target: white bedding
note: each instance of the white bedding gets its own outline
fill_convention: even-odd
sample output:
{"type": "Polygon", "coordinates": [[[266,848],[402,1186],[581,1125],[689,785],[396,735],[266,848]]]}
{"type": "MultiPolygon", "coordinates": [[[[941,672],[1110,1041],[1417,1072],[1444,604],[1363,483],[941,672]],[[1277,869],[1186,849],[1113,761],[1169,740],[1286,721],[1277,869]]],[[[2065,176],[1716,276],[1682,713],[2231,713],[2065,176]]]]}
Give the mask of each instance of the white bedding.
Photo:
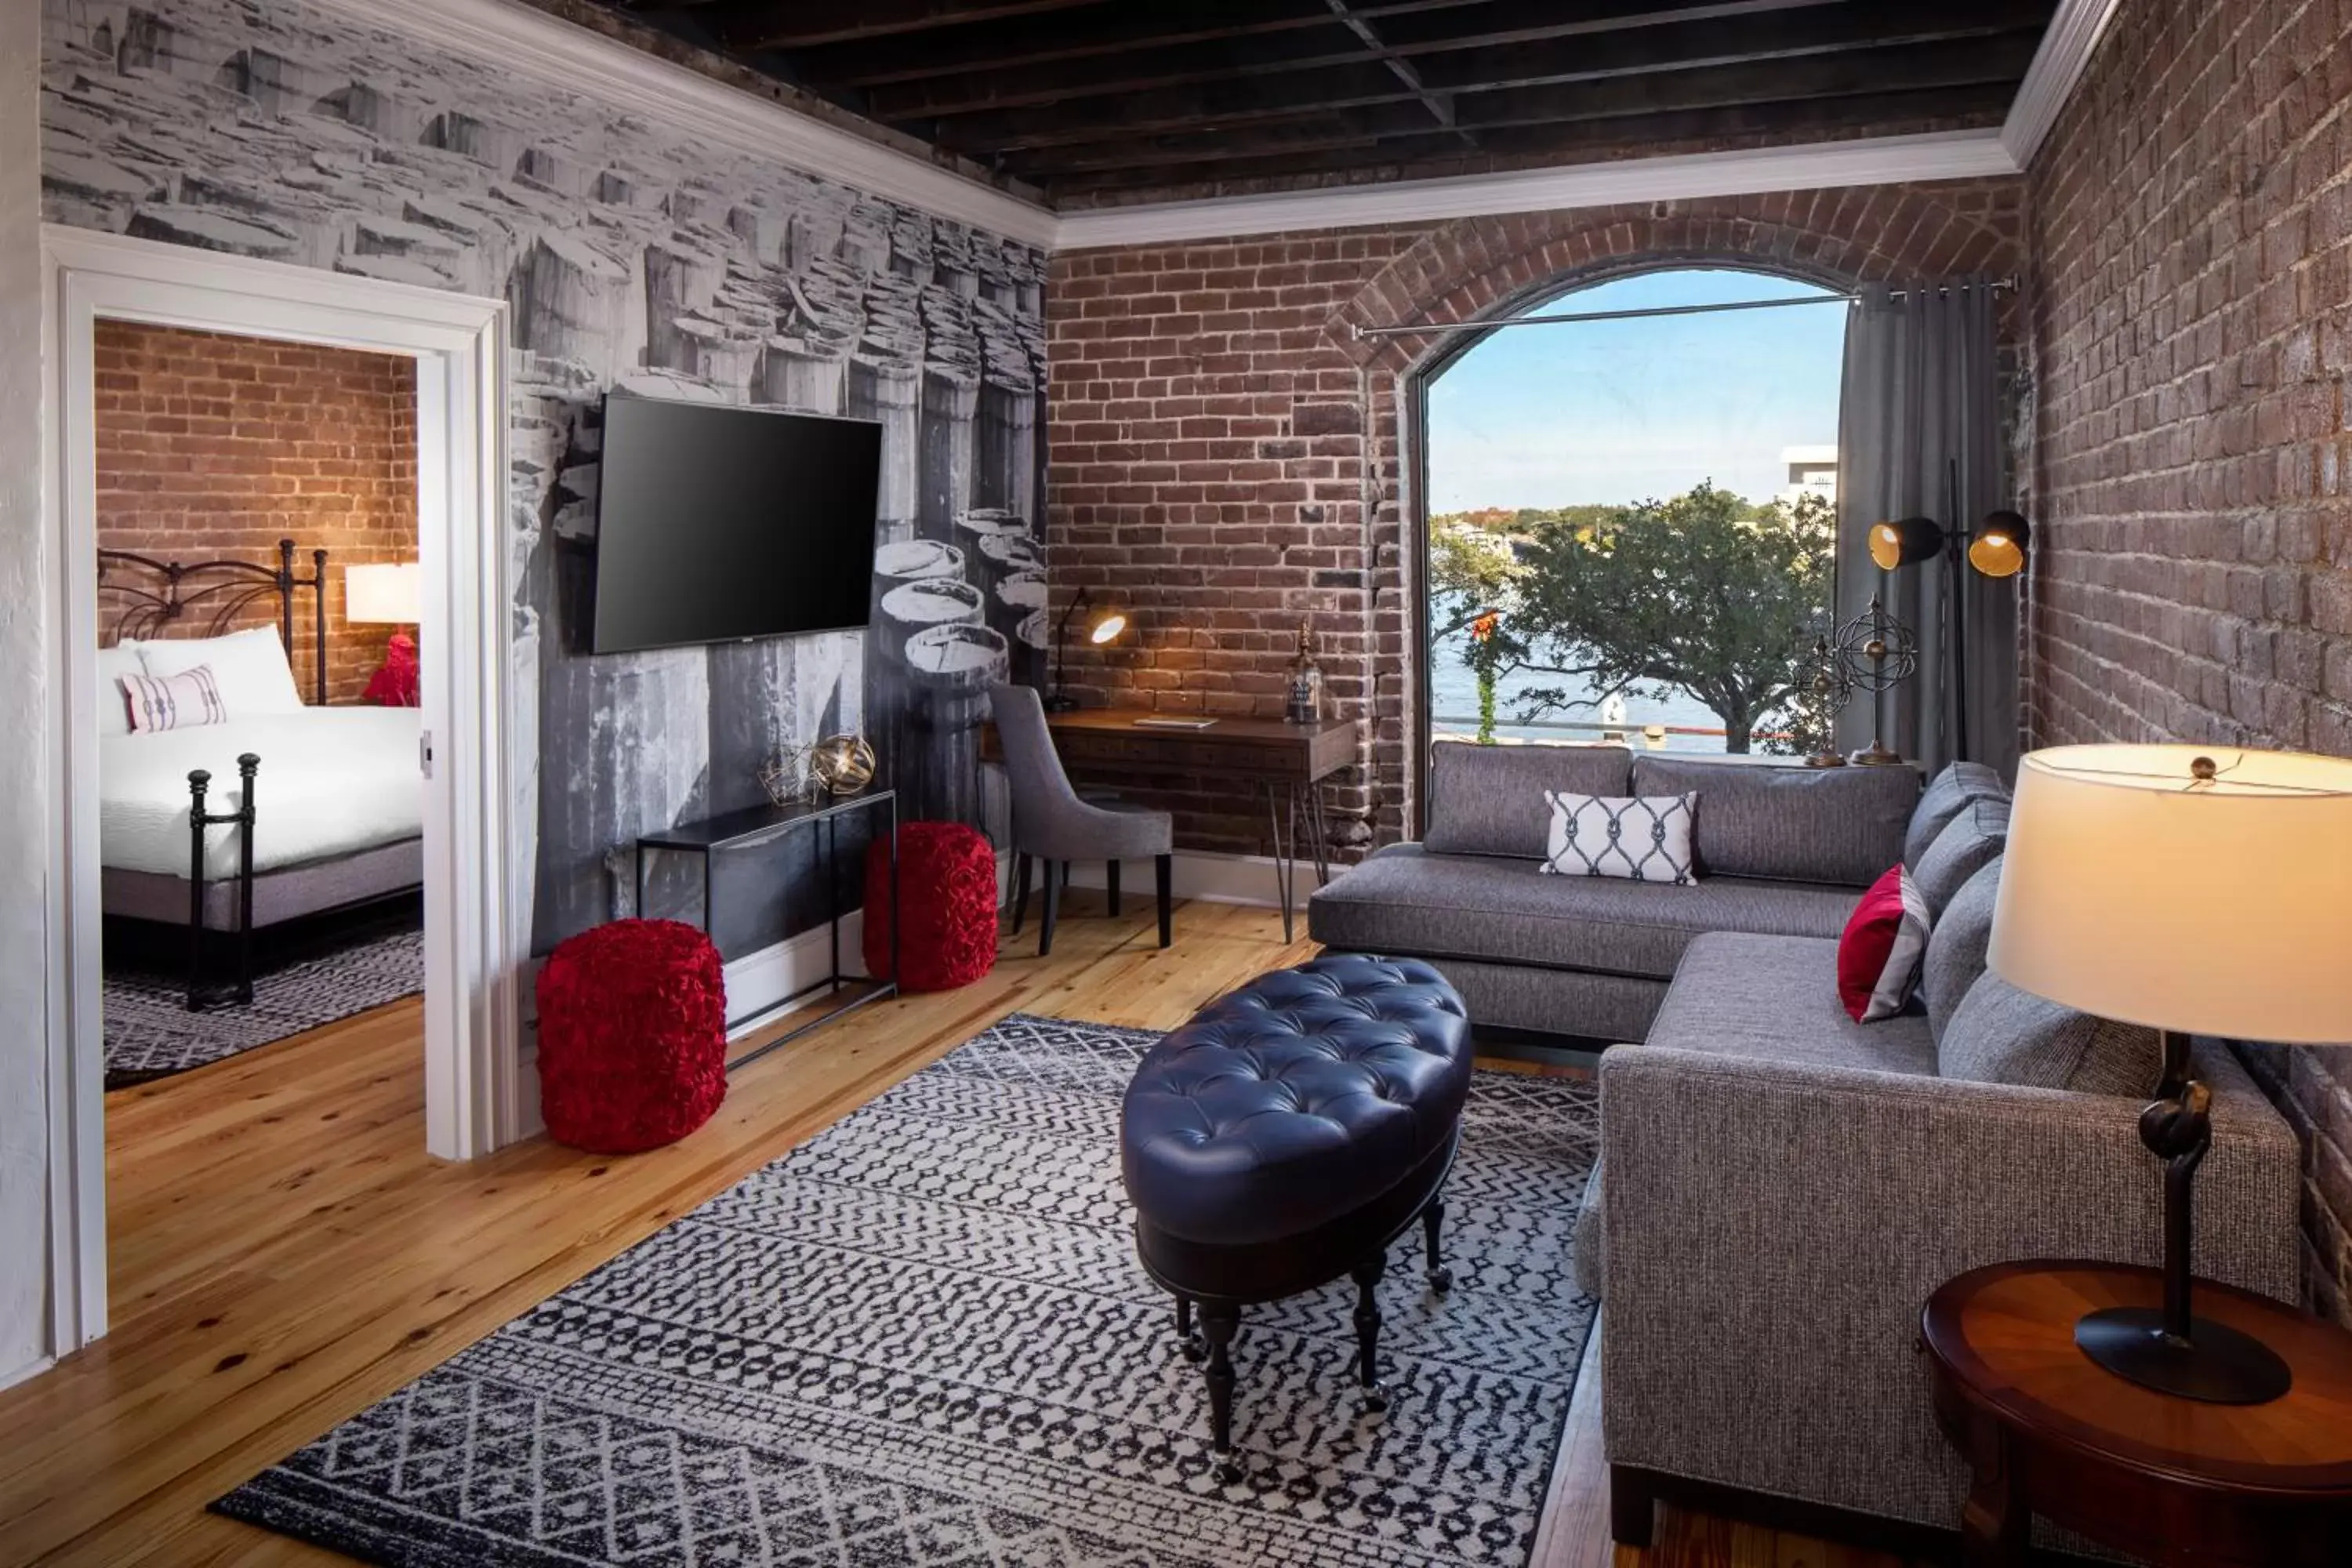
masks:
{"type": "MultiPolygon", "coordinates": [[[[203,766],[213,774],[206,809],[214,814],[236,809],[243,795],[236,758],[247,751],[258,755],[255,863],[257,870],[278,869],[421,835],[424,786],[418,768],[419,710],[351,706],[250,717],[192,729],[100,738],[100,860],[105,867],[186,878],[190,868],[188,771],[203,766]]],[[[233,876],[238,865],[237,829],[227,825],[209,830],[207,875],[233,876]]]]}

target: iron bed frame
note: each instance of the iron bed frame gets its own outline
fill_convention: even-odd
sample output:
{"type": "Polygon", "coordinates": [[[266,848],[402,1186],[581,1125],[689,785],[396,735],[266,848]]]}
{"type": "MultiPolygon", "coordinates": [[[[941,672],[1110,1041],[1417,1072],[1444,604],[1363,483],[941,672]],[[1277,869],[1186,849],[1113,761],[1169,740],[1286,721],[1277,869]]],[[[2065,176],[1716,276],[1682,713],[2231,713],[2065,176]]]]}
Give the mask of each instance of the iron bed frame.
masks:
{"type": "MultiPolygon", "coordinates": [[[[320,707],[327,704],[326,549],[312,549],[310,575],[296,574],[297,548],[292,539],[280,539],[275,568],[247,560],[222,559],[193,563],[167,562],[129,551],[98,550],[98,589],[125,597],[110,644],[148,637],[171,626],[201,620],[202,635],[221,636],[251,606],[273,596],[278,600],[278,633],[290,660],[295,647],[295,597],[299,589],[312,593],[313,699],[320,707]],[[137,573],[160,580],[152,587],[142,585],[137,573]]],[[[224,1000],[244,1005],[253,1002],[254,831],[258,754],[246,752],[237,758],[242,791],[237,809],[221,814],[208,811],[209,770],[189,772],[191,847],[186,1006],[192,1012],[224,1000]],[[207,984],[205,964],[207,905],[206,829],[230,824],[240,829],[236,901],[236,968],[232,978],[207,984]]]]}

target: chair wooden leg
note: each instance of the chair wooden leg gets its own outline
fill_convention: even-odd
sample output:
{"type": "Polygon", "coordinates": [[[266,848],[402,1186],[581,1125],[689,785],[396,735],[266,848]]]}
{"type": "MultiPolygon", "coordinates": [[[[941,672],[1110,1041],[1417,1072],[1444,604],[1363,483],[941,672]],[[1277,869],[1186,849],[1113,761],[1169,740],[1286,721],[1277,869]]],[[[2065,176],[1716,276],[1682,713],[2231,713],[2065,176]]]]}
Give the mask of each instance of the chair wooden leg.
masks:
{"type": "Polygon", "coordinates": [[[1045,865],[1044,901],[1042,910],[1038,954],[1041,958],[1050,955],[1064,888],[1066,884],[1066,862],[1056,863],[1049,860],[1045,865]]]}
{"type": "Polygon", "coordinates": [[[1120,862],[1115,859],[1106,863],[1108,912],[1110,918],[1117,919],[1121,913],[1120,862]]]}
{"type": "Polygon", "coordinates": [[[1017,857],[1015,874],[1014,906],[1012,930],[1016,935],[1023,928],[1032,889],[1032,879],[1034,858],[1024,853],[1017,857]]]}
{"type": "Polygon", "coordinates": [[[1172,855],[1156,856],[1157,910],[1159,925],[1159,946],[1164,949],[1172,944],[1172,855]]]}

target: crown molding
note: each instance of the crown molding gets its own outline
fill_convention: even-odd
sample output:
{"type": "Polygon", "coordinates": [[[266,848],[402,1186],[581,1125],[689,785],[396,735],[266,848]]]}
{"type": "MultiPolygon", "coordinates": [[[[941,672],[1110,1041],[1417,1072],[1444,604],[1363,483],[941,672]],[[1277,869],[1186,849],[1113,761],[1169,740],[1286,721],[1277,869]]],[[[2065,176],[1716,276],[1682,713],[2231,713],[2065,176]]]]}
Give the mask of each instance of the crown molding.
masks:
{"type": "Polygon", "coordinates": [[[1212,238],[1253,234],[1447,220],[1471,216],[1781,191],[2005,175],[2021,172],[1995,129],[1838,141],[1790,147],[1629,159],[1500,174],[1063,213],[1055,247],[1068,249],[1212,238]]]}
{"type": "Polygon", "coordinates": [[[2001,143],[2021,170],[2030,165],[2081,79],[2096,47],[2120,5],[2120,0],[2062,0],[2000,130],[2001,143]]]}
{"type": "Polygon", "coordinates": [[[370,0],[305,0],[311,6],[547,80],[733,150],[779,162],[877,197],[892,200],[1047,249],[1055,243],[1058,225],[1053,212],[977,181],[511,0],[408,0],[395,7],[370,0]]]}

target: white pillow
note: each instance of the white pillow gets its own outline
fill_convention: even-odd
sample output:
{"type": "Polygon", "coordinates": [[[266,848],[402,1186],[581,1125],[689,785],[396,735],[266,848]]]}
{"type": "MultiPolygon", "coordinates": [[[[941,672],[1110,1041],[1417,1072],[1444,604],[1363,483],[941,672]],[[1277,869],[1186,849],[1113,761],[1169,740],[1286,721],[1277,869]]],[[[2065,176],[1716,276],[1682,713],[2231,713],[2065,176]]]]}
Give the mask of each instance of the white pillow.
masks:
{"type": "Polygon", "coordinates": [[[1547,790],[1543,792],[1551,811],[1546,858],[1539,869],[1542,873],[1613,878],[1688,886],[1697,882],[1692,847],[1696,795],[1615,798],[1547,790]]]}
{"type": "Polygon", "coordinates": [[[143,641],[138,648],[147,674],[163,679],[208,666],[226,710],[240,716],[301,711],[303,704],[283,646],[275,628],[258,627],[217,637],[143,641]]]}
{"type": "Polygon", "coordinates": [[[128,697],[121,680],[127,676],[142,676],[146,673],[137,643],[126,641],[112,647],[100,649],[97,656],[97,700],[99,732],[102,738],[130,734],[128,697]]]}

